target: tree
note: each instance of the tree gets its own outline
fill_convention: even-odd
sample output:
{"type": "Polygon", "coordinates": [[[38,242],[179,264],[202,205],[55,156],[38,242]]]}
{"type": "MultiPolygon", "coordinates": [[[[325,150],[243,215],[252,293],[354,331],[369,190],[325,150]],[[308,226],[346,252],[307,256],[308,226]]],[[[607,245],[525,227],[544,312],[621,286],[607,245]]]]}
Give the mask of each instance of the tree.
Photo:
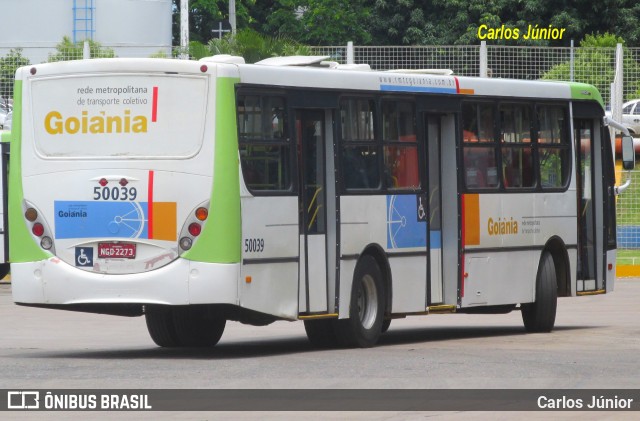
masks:
{"type": "MultiPolygon", "coordinates": [[[[237,29],[249,27],[262,34],[270,36],[282,36],[297,40],[303,43],[319,45],[342,44],[350,40],[361,44],[368,43],[371,39],[367,25],[370,12],[370,0],[267,0],[263,1],[249,0],[236,0],[237,29]]],[[[219,1],[213,0],[189,0],[189,24],[190,40],[205,43],[218,36],[212,32],[219,21],[228,19],[228,0],[219,1]]],[[[179,44],[180,0],[174,0],[173,36],[175,45],[179,44]]]]}
{"type": "MultiPolygon", "coordinates": [[[[56,53],[49,53],[48,62],[53,62],[69,60],[77,60],[83,58],[84,42],[79,42],[73,43],[69,37],[65,36],[61,42],[56,45],[56,53]]],[[[90,53],[90,58],[111,58],[115,57],[115,52],[110,48],[104,47],[98,42],[92,40],[88,40],[90,53]]]]}
{"type": "Polygon", "coordinates": [[[370,14],[370,9],[364,0],[307,0],[301,2],[295,10],[304,30],[298,35],[290,33],[286,34],[305,43],[312,45],[344,45],[348,40],[360,44],[368,44],[371,40],[367,24],[370,14]]]}
{"type": "MultiPolygon", "coordinates": [[[[229,0],[224,0],[220,1],[216,0],[189,0],[189,35],[190,41],[196,41],[205,44],[210,40],[218,36],[212,31],[217,28],[217,23],[223,20],[229,20],[229,0]]],[[[248,27],[250,19],[249,9],[255,6],[256,0],[236,0],[236,19],[238,28],[248,27]]],[[[180,0],[173,0],[173,45],[180,45],[180,0]]]]}
{"type": "MultiPolygon", "coordinates": [[[[580,44],[581,48],[577,49],[574,61],[574,81],[591,84],[598,88],[604,100],[609,101],[610,84],[614,79],[615,68],[614,64],[615,56],[615,48],[618,43],[624,44],[624,39],[608,33],[595,35],[587,35],[580,44]]],[[[640,93],[640,81],[634,77],[640,73],[640,65],[626,53],[623,62],[625,76],[624,81],[625,86],[631,86],[634,92],[628,95],[626,100],[638,97],[640,93]]],[[[566,62],[553,67],[543,75],[541,79],[552,80],[570,80],[570,63],[566,62]]]]}
{"type": "Polygon", "coordinates": [[[242,56],[247,63],[254,63],[263,59],[276,56],[295,55],[308,55],[310,52],[308,48],[292,40],[282,37],[271,37],[262,35],[250,28],[246,28],[238,31],[235,35],[229,34],[221,39],[212,39],[209,43],[209,50],[212,55],[219,54],[226,54],[242,56]]]}
{"type": "Polygon", "coordinates": [[[16,70],[22,66],[26,66],[30,64],[29,60],[22,55],[22,49],[18,48],[19,49],[11,49],[7,55],[0,59],[0,97],[6,99],[13,96],[13,88],[16,70]]]}
{"type": "Polygon", "coordinates": [[[457,44],[462,45],[479,44],[478,29],[483,23],[492,28],[499,28],[503,25],[510,28],[519,28],[521,32],[526,32],[530,24],[546,28],[551,25],[555,28],[565,29],[562,40],[525,40],[522,36],[518,39],[507,39],[487,40],[491,44],[554,46],[569,46],[572,39],[579,41],[585,34],[610,32],[624,35],[629,45],[640,45],[640,27],[637,23],[640,19],[640,4],[635,0],[609,0],[605,2],[593,2],[589,0],[560,0],[552,2],[545,0],[531,0],[515,2],[511,0],[372,0],[366,3],[372,5],[370,24],[373,36],[372,43],[378,45],[410,45],[423,44],[444,45],[457,44]]]}

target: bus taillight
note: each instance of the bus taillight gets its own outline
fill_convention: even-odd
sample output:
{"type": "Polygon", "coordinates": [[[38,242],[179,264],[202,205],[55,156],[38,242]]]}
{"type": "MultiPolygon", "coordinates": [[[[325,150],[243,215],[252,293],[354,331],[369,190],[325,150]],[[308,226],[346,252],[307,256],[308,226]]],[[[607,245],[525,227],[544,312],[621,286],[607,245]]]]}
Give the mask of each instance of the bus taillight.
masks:
{"type": "Polygon", "coordinates": [[[196,241],[198,236],[201,234],[208,217],[209,209],[209,201],[201,203],[190,212],[188,217],[185,221],[180,232],[179,248],[183,251],[187,251],[191,249],[196,241]]]}
{"type": "Polygon", "coordinates": [[[38,222],[34,224],[32,228],[32,233],[37,237],[41,237],[44,233],[44,226],[40,223],[38,222]]]}
{"type": "Polygon", "coordinates": [[[208,215],[208,209],[204,207],[199,207],[195,212],[195,214],[196,218],[200,221],[204,221],[207,219],[208,215]]]}
{"type": "Polygon", "coordinates": [[[188,230],[190,235],[194,236],[194,237],[198,236],[201,232],[202,228],[200,224],[194,222],[190,224],[188,230]]]}
{"type": "Polygon", "coordinates": [[[38,215],[38,212],[33,208],[28,208],[25,212],[25,217],[29,222],[33,222],[37,219],[38,215]]]}
{"type": "Polygon", "coordinates": [[[182,237],[180,240],[180,246],[184,251],[189,250],[192,246],[193,242],[192,242],[191,238],[187,237],[182,237]]]}
{"type": "Polygon", "coordinates": [[[40,244],[41,248],[55,254],[54,243],[52,238],[51,231],[47,223],[40,212],[29,202],[25,201],[23,209],[24,209],[24,216],[31,233],[36,241],[40,244]]]}
{"type": "Polygon", "coordinates": [[[50,250],[52,248],[53,244],[53,242],[51,238],[47,236],[44,236],[41,241],[40,244],[42,248],[46,250],[50,250]]]}

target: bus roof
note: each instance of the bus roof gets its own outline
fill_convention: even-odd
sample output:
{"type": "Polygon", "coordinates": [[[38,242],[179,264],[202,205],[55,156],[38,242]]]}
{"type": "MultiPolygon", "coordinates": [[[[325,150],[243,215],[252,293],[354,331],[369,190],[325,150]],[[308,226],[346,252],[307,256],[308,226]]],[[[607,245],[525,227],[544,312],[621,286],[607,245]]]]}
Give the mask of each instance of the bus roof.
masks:
{"type": "MultiPolygon", "coordinates": [[[[140,72],[199,73],[203,71],[203,66],[216,67],[234,67],[238,69],[241,83],[264,85],[279,87],[294,87],[320,89],[355,90],[462,95],[477,96],[499,96],[508,97],[591,100],[599,102],[603,106],[602,97],[596,88],[590,85],[569,82],[516,80],[512,79],[469,77],[414,71],[378,71],[368,70],[366,65],[324,65],[323,57],[311,57],[306,62],[298,57],[292,61],[285,58],[276,58],[266,61],[270,65],[260,64],[242,64],[242,60],[231,60],[227,57],[218,61],[215,56],[196,61],[188,60],[136,58],[123,58],[81,60],[25,66],[17,72],[17,79],[23,79],[28,76],[32,68],[37,68],[37,77],[62,74],[104,72],[140,72]]],[[[229,75],[237,72],[232,70],[231,72],[219,72],[218,75],[229,75]]]]}

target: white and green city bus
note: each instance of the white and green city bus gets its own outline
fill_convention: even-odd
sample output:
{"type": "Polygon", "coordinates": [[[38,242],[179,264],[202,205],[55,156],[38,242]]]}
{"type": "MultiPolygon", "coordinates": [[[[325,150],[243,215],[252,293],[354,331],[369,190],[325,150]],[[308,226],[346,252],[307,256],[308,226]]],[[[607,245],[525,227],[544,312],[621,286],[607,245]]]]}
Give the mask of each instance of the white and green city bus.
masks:
{"type": "Polygon", "coordinates": [[[273,58],[252,65],[237,57],[218,56],[197,61],[150,59],[105,59],[35,65],[20,68],[16,74],[9,183],[9,245],[13,299],[19,305],[127,316],[145,316],[151,338],[160,346],[213,346],[221,338],[227,319],[260,326],[279,320],[303,320],[310,341],[319,346],[373,346],[394,318],[439,312],[498,313],[521,310],[527,332],[550,331],[554,326],[557,297],[606,293],[614,288],[616,239],[613,161],[601,96],[591,85],[462,77],[413,71],[380,73],[361,65],[340,66],[318,57],[273,58]]]}

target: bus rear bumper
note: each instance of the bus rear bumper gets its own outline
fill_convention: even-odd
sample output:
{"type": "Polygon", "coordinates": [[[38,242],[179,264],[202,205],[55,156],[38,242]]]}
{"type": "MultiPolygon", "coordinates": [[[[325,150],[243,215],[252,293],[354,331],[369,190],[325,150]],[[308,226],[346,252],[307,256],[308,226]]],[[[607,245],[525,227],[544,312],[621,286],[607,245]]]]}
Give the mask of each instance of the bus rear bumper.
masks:
{"type": "Polygon", "coordinates": [[[120,275],[99,274],[76,268],[55,258],[37,262],[19,263],[11,263],[12,294],[14,302],[24,304],[34,304],[53,305],[127,303],[178,305],[195,304],[238,304],[237,282],[240,269],[239,264],[221,264],[196,262],[179,259],[164,267],[143,273],[120,275]]]}

